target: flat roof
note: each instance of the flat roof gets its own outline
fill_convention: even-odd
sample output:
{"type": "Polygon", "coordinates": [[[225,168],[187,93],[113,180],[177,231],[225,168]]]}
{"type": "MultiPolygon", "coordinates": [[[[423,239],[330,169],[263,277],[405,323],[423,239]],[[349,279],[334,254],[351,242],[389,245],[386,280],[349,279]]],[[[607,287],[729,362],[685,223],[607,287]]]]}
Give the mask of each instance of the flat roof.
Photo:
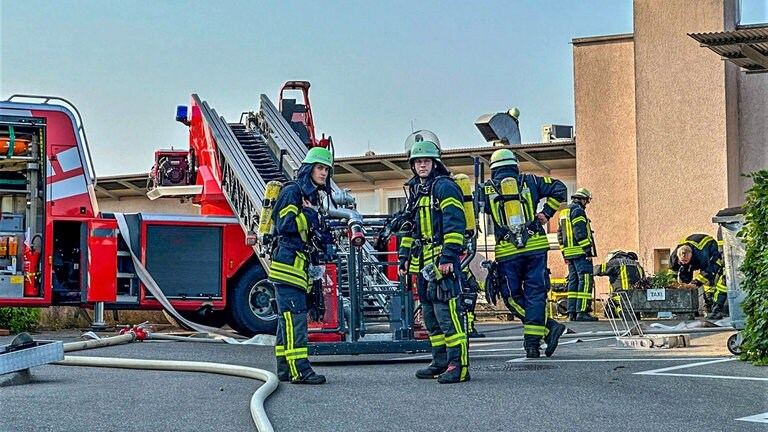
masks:
{"type": "Polygon", "coordinates": [[[763,73],[768,72],[768,25],[762,24],[740,27],[734,31],[699,33],[688,33],[689,36],[700,43],[701,47],[705,47],[720,55],[722,60],[728,61],[740,67],[746,73],[763,73]]]}
{"type": "MultiPolygon", "coordinates": [[[[340,185],[359,182],[365,182],[374,185],[379,181],[392,180],[406,180],[412,176],[405,151],[401,153],[375,154],[339,157],[335,159],[334,180],[340,185]]],[[[517,154],[522,171],[532,171],[548,173],[552,170],[576,169],[576,142],[572,139],[540,143],[530,143],[508,146],[504,146],[517,154]]],[[[98,198],[119,200],[125,197],[146,196],[146,189],[149,173],[130,174],[106,176],[97,178],[96,194],[98,198]]],[[[476,157],[488,164],[492,153],[500,147],[490,146],[443,149],[441,159],[452,171],[472,174],[474,159],[476,157]]]]}

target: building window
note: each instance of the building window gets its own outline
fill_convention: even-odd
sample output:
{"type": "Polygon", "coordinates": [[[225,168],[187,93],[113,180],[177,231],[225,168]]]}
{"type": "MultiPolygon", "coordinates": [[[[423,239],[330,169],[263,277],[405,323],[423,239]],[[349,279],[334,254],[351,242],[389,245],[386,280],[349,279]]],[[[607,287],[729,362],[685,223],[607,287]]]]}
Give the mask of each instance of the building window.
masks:
{"type": "Polygon", "coordinates": [[[654,249],[654,272],[657,273],[669,269],[670,265],[669,259],[670,255],[670,249],[654,249]]]}
{"type": "Polygon", "coordinates": [[[406,205],[407,201],[406,197],[391,197],[387,199],[387,210],[388,214],[392,215],[397,212],[403,209],[406,205]]]}

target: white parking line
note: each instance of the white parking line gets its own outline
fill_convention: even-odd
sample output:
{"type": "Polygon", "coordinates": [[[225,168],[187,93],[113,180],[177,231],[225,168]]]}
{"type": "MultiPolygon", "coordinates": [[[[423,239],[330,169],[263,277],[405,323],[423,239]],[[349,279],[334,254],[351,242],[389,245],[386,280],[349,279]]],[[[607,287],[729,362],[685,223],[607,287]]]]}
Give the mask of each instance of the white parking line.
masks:
{"type": "Polygon", "coordinates": [[[710,361],[700,362],[666,368],[634,373],[636,375],[672,376],[683,377],[708,378],[738,380],[763,381],[768,381],[768,378],[752,377],[727,376],[717,375],[691,374],[667,373],[670,371],[706,365],[733,361],[739,359],[736,357],[729,358],[710,361]]]}
{"type": "MultiPolygon", "coordinates": [[[[565,363],[571,362],[575,363],[584,362],[650,362],[673,361],[682,361],[705,360],[714,360],[717,358],[633,358],[606,358],[602,359],[541,359],[531,360],[534,362],[545,362],[556,363],[560,362],[565,363]]],[[[527,360],[525,357],[508,360],[507,362],[522,362],[527,360]]]]}
{"type": "Polygon", "coordinates": [[[738,421],[742,421],[760,423],[768,423],[768,412],[764,413],[751,416],[735,419],[738,421]]]}

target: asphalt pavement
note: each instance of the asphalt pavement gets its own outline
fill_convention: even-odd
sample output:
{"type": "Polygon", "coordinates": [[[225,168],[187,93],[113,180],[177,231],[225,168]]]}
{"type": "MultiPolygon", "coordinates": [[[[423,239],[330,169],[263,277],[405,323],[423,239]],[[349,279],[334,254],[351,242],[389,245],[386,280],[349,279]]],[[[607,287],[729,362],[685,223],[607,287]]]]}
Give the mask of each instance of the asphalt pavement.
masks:
{"type": "MultiPolygon", "coordinates": [[[[422,355],[337,356],[311,358],[316,370],[328,376],[328,383],[319,387],[282,384],[266,403],[266,410],[276,431],[509,431],[566,431],[605,430],[671,432],[694,430],[719,431],[768,431],[768,368],[755,367],[731,357],[724,343],[733,332],[693,334],[691,348],[626,350],[615,349],[615,339],[591,336],[588,332],[611,329],[606,321],[595,323],[568,323],[582,337],[565,339],[553,357],[527,361],[519,341],[499,342],[471,341],[471,382],[444,386],[435,381],[414,379],[414,371],[429,361],[422,355]]],[[[261,385],[259,381],[201,373],[148,371],[48,365],[33,368],[31,383],[0,388],[0,431],[255,431],[248,408],[251,395],[261,385]]],[[[218,362],[274,370],[273,347],[160,341],[147,341],[71,353],[67,355],[218,362]]],[[[523,330],[518,322],[480,324],[480,329],[490,337],[520,336],[523,330]]],[[[75,341],[80,333],[72,330],[34,335],[39,340],[75,341]]],[[[0,344],[8,343],[11,337],[0,337],[0,344]]]]}

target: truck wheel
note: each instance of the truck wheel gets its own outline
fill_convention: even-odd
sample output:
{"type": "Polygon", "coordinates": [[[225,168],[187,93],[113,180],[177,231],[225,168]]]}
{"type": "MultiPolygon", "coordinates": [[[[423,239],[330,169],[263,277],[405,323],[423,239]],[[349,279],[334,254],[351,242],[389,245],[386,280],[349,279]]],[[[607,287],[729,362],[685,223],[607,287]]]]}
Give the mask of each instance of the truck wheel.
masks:
{"type": "Polygon", "coordinates": [[[274,287],[266,278],[266,274],[260,266],[256,265],[245,272],[230,293],[230,306],[231,318],[228,324],[239,333],[249,337],[259,334],[276,334],[277,326],[277,312],[274,307],[275,291],[274,287]]]}

